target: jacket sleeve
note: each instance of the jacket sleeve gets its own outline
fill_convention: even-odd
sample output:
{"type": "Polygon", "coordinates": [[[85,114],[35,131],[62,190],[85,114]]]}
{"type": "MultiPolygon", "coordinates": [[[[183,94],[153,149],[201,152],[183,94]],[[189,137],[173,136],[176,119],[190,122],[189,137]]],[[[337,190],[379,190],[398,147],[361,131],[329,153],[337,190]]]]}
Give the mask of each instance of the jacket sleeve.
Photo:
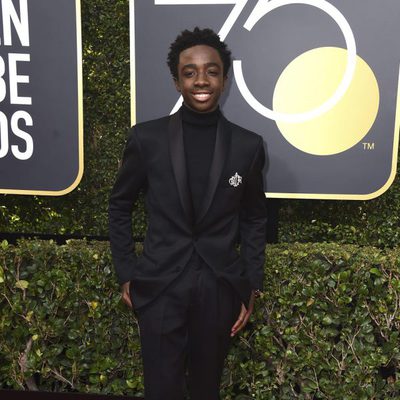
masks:
{"type": "Polygon", "coordinates": [[[117,177],[110,196],[109,203],[109,236],[112,256],[117,275],[118,283],[122,284],[132,279],[137,258],[135,251],[135,244],[133,239],[132,224],[132,216],[133,206],[141,190],[145,187],[146,179],[146,172],[143,157],[135,128],[132,128],[124,151],[122,164],[118,172],[117,177]]]}
{"type": "Polygon", "coordinates": [[[244,196],[243,197],[240,218],[240,242],[241,256],[245,263],[247,272],[252,288],[262,290],[263,286],[266,236],[266,229],[267,217],[266,202],[263,184],[263,168],[265,160],[265,155],[262,137],[260,137],[256,152],[248,173],[244,196]]]}

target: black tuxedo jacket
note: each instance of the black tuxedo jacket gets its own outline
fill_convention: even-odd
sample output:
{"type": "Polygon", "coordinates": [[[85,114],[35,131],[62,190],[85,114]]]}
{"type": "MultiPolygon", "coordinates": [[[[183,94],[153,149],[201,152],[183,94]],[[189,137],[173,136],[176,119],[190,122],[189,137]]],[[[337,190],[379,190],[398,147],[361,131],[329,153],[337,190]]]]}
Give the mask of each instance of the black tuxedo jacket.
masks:
{"type": "Polygon", "coordinates": [[[138,124],[132,128],[124,152],[123,161],[110,197],[109,212],[109,230],[112,255],[119,283],[131,282],[131,295],[136,308],[142,307],[161,293],[184,269],[194,251],[211,267],[218,279],[224,280],[236,290],[244,304],[248,304],[252,289],[262,289],[263,279],[266,215],[262,170],[265,156],[262,138],[230,122],[221,115],[218,124],[214,152],[210,169],[208,186],[202,201],[202,208],[195,219],[193,212],[188,183],[183,138],[181,112],[174,115],[138,124]],[[143,253],[139,258],[135,253],[132,232],[132,207],[141,189],[145,190],[146,206],[148,213],[148,224],[143,253]],[[240,247],[236,246],[240,237],[240,247]]]}

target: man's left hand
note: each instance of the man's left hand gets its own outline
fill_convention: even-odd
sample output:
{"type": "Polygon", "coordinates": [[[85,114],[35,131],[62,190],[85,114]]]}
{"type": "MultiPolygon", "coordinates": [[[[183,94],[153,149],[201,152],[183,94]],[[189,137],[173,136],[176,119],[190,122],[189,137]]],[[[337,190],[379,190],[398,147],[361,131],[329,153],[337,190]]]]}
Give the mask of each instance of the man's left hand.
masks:
{"type": "Polygon", "coordinates": [[[244,328],[248,321],[253,311],[255,298],[255,291],[253,290],[251,294],[251,295],[248,307],[246,308],[244,304],[242,302],[241,309],[241,310],[238,318],[231,330],[231,337],[235,336],[242,328],[244,328]]]}

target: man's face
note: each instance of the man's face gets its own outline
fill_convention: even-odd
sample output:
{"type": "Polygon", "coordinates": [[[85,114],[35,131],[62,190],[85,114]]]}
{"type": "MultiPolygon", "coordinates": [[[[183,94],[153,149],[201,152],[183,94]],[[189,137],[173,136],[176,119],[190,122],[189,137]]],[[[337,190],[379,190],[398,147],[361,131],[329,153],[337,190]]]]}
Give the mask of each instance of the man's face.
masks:
{"type": "Polygon", "coordinates": [[[223,75],[223,64],[220,56],[217,50],[212,47],[205,45],[196,45],[181,52],[178,65],[178,77],[175,81],[176,88],[182,94],[185,105],[196,112],[205,113],[215,110],[218,106],[219,99],[224,89],[226,79],[223,75]]]}

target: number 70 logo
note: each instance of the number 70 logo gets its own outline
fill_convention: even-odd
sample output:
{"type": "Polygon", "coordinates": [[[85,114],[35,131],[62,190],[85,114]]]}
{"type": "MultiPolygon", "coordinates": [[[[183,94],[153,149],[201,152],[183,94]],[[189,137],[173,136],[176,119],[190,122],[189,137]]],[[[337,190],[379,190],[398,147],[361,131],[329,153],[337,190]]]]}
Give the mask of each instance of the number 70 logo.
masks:
{"type": "Polygon", "coordinates": [[[198,26],[213,28],[230,47],[234,57],[229,93],[223,101],[223,111],[229,119],[262,135],[266,143],[269,163],[265,174],[268,197],[343,199],[370,199],[382,194],[392,183],[396,174],[398,137],[400,123],[398,98],[399,58],[396,42],[399,33],[400,4],[395,0],[385,0],[378,6],[375,0],[330,0],[173,0],[131,1],[131,27],[132,113],[133,122],[163,115],[177,110],[181,103],[169,82],[165,61],[169,44],[182,29],[198,26]],[[157,99],[151,99],[153,86],[165,87],[165,94],[157,91],[157,99]],[[152,78],[144,76],[157,69],[152,78]]]}

